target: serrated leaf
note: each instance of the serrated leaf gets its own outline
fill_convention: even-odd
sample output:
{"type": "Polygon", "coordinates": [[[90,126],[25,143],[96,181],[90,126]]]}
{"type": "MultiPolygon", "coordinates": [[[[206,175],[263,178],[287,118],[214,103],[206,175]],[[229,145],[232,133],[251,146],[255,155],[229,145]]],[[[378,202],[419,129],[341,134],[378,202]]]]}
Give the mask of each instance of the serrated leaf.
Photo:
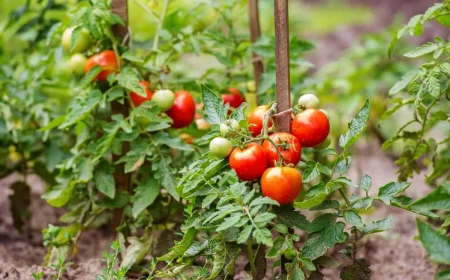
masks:
{"type": "Polygon", "coordinates": [[[62,115],[51,121],[47,126],[43,127],[36,131],[41,132],[42,132],[50,130],[55,128],[59,126],[63,123],[64,123],[66,119],[66,115],[62,115]]]}
{"type": "Polygon", "coordinates": [[[412,208],[419,208],[429,210],[450,210],[450,192],[443,186],[439,186],[433,191],[424,197],[418,200],[411,204],[412,208]]]}
{"type": "Polygon", "coordinates": [[[142,96],[146,96],[146,93],[144,87],[139,83],[140,81],[137,70],[131,67],[125,67],[117,74],[116,79],[119,85],[131,91],[135,92],[139,95],[142,96]]]}
{"type": "Polygon", "coordinates": [[[274,205],[279,206],[279,203],[276,201],[268,197],[259,197],[253,200],[252,200],[249,206],[250,207],[254,207],[260,205],[274,205]]]}
{"type": "Polygon", "coordinates": [[[334,200],[325,200],[325,201],[320,204],[320,205],[310,208],[311,211],[325,210],[328,209],[334,209],[338,210],[340,207],[340,205],[338,201],[334,200]]]}
{"type": "Polygon", "coordinates": [[[391,230],[392,228],[392,217],[390,214],[388,217],[382,220],[372,222],[372,223],[365,225],[362,231],[363,234],[370,234],[385,231],[391,230]]]}
{"type": "Polygon", "coordinates": [[[294,249],[293,248],[293,246],[292,241],[290,241],[283,236],[279,236],[273,240],[273,245],[269,250],[266,255],[267,258],[275,258],[280,256],[284,254],[286,250],[294,249]]]}
{"type": "Polygon", "coordinates": [[[220,124],[224,122],[227,118],[227,110],[225,110],[222,99],[217,96],[214,92],[202,84],[201,86],[202,94],[202,99],[204,104],[203,111],[205,116],[205,120],[210,124],[220,124]]]}
{"type": "Polygon", "coordinates": [[[213,239],[214,248],[213,261],[213,266],[211,272],[211,273],[207,279],[214,279],[219,275],[223,268],[225,264],[227,253],[225,242],[224,238],[220,235],[216,235],[213,239]]]}
{"type": "Polygon", "coordinates": [[[238,237],[237,242],[238,244],[242,244],[246,242],[250,236],[252,232],[253,227],[250,225],[245,225],[243,229],[240,233],[238,237]]]}
{"type": "Polygon", "coordinates": [[[59,128],[63,129],[68,127],[74,124],[83,119],[92,111],[99,105],[102,98],[102,93],[98,90],[94,90],[86,96],[80,96],[74,99],[73,100],[68,109],[68,113],[65,120],[59,127],[59,128]]]}
{"type": "Polygon", "coordinates": [[[411,58],[419,57],[432,52],[433,52],[438,49],[439,46],[438,45],[434,43],[429,42],[403,55],[406,57],[411,58]]]}
{"type": "Polygon", "coordinates": [[[346,150],[358,140],[361,135],[365,130],[367,128],[369,119],[370,111],[370,99],[366,99],[366,101],[364,105],[359,111],[349,124],[349,131],[345,135],[341,135],[339,139],[339,146],[346,150]]]}
{"type": "Polygon", "coordinates": [[[304,183],[309,182],[313,180],[318,177],[320,173],[330,176],[331,174],[331,170],[326,166],[318,162],[312,161],[308,161],[306,164],[305,169],[303,175],[303,181],[304,183]]]}
{"type": "Polygon", "coordinates": [[[305,216],[298,212],[291,206],[287,205],[288,206],[276,207],[274,209],[275,214],[277,214],[277,218],[278,222],[283,224],[289,227],[289,228],[293,228],[295,227],[302,230],[307,230],[309,226],[310,222],[307,220],[305,216]]]}
{"type": "Polygon", "coordinates": [[[386,203],[389,204],[390,198],[395,196],[399,194],[405,190],[409,187],[411,183],[405,182],[391,182],[379,188],[378,197],[386,203]]]}
{"type": "Polygon", "coordinates": [[[389,96],[391,96],[399,92],[404,89],[413,81],[415,77],[419,74],[420,70],[416,69],[409,71],[402,76],[401,80],[396,83],[389,91],[389,96]]]}
{"type": "Polygon", "coordinates": [[[328,194],[325,192],[321,192],[319,193],[314,195],[314,196],[304,200],[300,202],[294,202],[295,207],[302,209],[309,209],[319,205],[327,198],[328,194]]]}
{"type": "Polygon", "coordinates": [[[339,158],[335,168],[335,172],[340,175],[342,175],[347,172],[350,167],[351,161],[352,163],[352,157],[350,156],[346,156],[348,157],[339,158]]]}
{"type": "Polygon", "coordinates": [[[362,228],[364,225],[364,224],[361,218],[355,211],[351,210],[344,212],[344,219],[349,223],[353,225],[358,228],[362,228]]]}
{"type": "Polygon", "coordinates": [[[237,223],[238,223],[243,214],[240,213],[238,214],[234,214],[233,216],[225,218],[224,220],[219,226],[216,230],[219,232],[227,229],[232,227],[237,223]]]}
{"type": "Polygon", "coordinates": [[[450,240],[447,236],[439,234],[433,227],[420,220],[417,220],[419,234],[419,238],[428,253],[431,260],[438,263],[446,264],[450,264],[450,240]]]}
{"type": "Polygon", "coordinates": [[[103,71],[103,68],[99,65],[95,65],[94,67],[90,69],[90,70],[82,79],[79,83],[79,87],[82,88],[86,87],[89,84],[97,77],[99,73],[103,71]]]}
{"type": "Polygon", "coordinates": [[[373,198],[369,197],[365,197],[355,201],[352,206],[355,209],[369,209],[373,202],[373,198]]]}
{"type": "Polygon", "coordinates": [[[135,195],[135,200],[133,204],[132,211],[133,217],[135,218],[144,210],[153,203],[159,194],[160,190],[160,186],[158,182],[153,178],[149,177],[149,178],[145,180],[138,185],[135,190],[136,194],[135,195]]]}
{"type": "Polygon", "coordinates": [[[367,194],[370,189],[372,184],[372,179],[368,174],[364,175],[362,179],[361,178],[360,186],[367,194]]]}
{"type": "Polygon", "coordinates": [[[133,62],[140,63],[144,63],[144,60],[135,54],[129,51],[124,51],[126,52],[122,53],[121,57],[126,60],[133,62]]]}
{"type": "Polygon", "coordinates": [[[254,222],[257,223],[262,223],[266,224],[271,221],[275,218],[276,218],[276,215],[272,213],[266,212],[264,213],[259,214],[254,218],[254,222]]]}
{"type": "Polygon", "coordinates": [[[187,151],[194,151],[193,147],[186,143],[180,138],[178,137],[173,138],[167,133],[161,131],[157,133],[156,132],[155,137],[160,145],[166,145],[170,147],[170,148],[187,151]]]}
{"type": "Polygon", "coordinates": [[[115,195],[115,184],[113,175],[114,169],[115,168],[105,162],[102,162],[96,166],[96,170],[95,175],[93,179],[95,186],[98,190],[107,196],[112,199],[114,199],[115,195]]]}
{"type": "Polygon", "coordinates": [[[186,250],[190,247],[193,242],[195,238],[196,233],[196,229],[194,228],[189,228],[182,238],[182,240],[175,244],[170,251],[170,252],[163,256],[158,258],[158,260],[163,261],[170,261],[176,258],[181,257],[186,250]]]}

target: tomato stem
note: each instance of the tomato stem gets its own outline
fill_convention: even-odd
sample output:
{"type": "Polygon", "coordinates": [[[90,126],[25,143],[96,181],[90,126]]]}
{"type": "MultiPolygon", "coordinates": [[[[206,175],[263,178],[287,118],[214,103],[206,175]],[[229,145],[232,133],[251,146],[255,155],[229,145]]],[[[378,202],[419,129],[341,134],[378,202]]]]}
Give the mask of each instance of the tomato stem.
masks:
{"type": "Polygon", "coordinates": [[[253,255],[253,251],[251,241],[251,239],[248,239],[247,242],[247,247],[248,257],[250,264],[252,274],[252,278],[255,279],[257,279],[257,274],[254,259],[253,255]]]}
{"type": "Polygon", "coordinates": [[[152,49],[151,52],[154,56],[153,55],[153,60],[152,62],[153,66],[156,66],[156,52],[158,48],[159,42],[159,32],[162,28],[164,23],[165,18],[169,3],[169,0],[165,0],[162,12],[158,22],[157,30],[156,31],[152,49]]]}

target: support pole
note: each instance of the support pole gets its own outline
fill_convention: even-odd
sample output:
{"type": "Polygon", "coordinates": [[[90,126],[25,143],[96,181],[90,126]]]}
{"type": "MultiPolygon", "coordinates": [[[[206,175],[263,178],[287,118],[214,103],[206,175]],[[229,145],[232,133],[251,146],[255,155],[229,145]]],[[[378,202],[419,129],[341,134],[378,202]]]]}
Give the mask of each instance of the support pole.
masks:
{"type": "MultiPolygon", "coordinates": [[[[119,15],[125,22],[125,26],[117,25],[113,27],[113,34],[123,39],[127,35],[128,29],[128,11],[127,0],[113,0],[111,8],[113,12],[119,15]]],[[[115,165],[114,179],[115,183],[116,193],[117,194],[122,191],[130,191],[131,185],[131,174],[124,171],[124,163],[115,165]]],[[[116,101],[112,102],[112,115],[121,114],[125,117],[127,117],[129,113],[129,109],[126,103],[122,104],[116,101]]],[[[124,210],[123,208],[119,208],[114,211],[113,216],[112,225],[114,230],[121,224],[124,210]]],[[[120,155],[113,155],[113,162],[115,162],[128,152],[130,148],[130,142],[122,142],[122,150],[120,155]]]]}
{"type": "MultiPolygon", "coordinates": [[[[288,5],[288,0],[274,0],[275,37],[276,47],[276,89],[277,111],[279,113],[291,109],[290,88],[290,75],[289,52],[289,38],[288,5]]],[[[277,121],[278,127],[280,131],[290,133],[291,129],[291,114],[289,113],[278,116],[277,121]]],[[[287,275],[285,265],[288,261],[283,255],[281,258],[281,265],[282,275],[287,275]]],[[[292,228],[288,232],[293,233],[292,228]]]]}
{"type": "MultiPolygon", "coordinates": [[[[277,110],[279,112],[285,111],[291,109],[290,92],[290,80],[289,57],[289,36],[288,13],[288,0],[274,0],[275,31],[276,53],[276,88],[277,110]]],[[[282,114],[277,119],[278,127],[281,132],[290,132],[291,126],[291,114],[282,114]]]]}
{"type": "MultiPolygon", "coordinates": [[[[261,32],[259,16],[259,9],[258,0],[248,0],[249,18],[251,41],[253,44],[261,36],[261,32]]],[[[256,53],[252,52],[253,69],[254,79],[256,87],[256,92],[257,92],[261,77],[264,71],[264,67],[263,65],[262,58],[258,55],[256,53]]]]}

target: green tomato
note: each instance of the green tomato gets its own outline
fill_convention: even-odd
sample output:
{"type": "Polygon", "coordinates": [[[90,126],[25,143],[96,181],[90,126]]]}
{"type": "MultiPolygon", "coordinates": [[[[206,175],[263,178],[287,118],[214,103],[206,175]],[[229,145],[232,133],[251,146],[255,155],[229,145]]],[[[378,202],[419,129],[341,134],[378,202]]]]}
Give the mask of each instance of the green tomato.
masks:
{"type": "Polygon", "coordinates": [[[209,147],[210,152],[215,156],[222,158],[224,158],[228,156],[231,152],[233,148],[232,143],[228,140],[224,138],[220,137],[216,137],[210,142],[209,147]]]}
{"type": "Polygon", "coordinates": [[[321,150],[325,149],[329,147],[331,143],[331,138],[329,137],[327,137],[322,143],[312,148],[316,150],[321,150]]]}
{"type": "Polygon", "coordinates": [[[313,94],[305,94],[300,97],[298,101],[298,104],[303,106],[307,109],[315,109],[319,108],[319,99],[313,94]]]}
{"type": "Polygon", "coordinates": [[[83,75],[85,72],[85,66],[87,59],[83,54],[78,53],[73,55],[72,55],[70,59],[70,67],[73,72],[77,75],[83,75]]]}
{"type": "Polygon", "coordinates": [[[230,119],[231,120],[228,120],[224,123],[220,124],[220,131],[221,135],[225,137],[225,136],[232,137],[236,135],[235,131],[238,132],[240,131],[240,126],[238,121],[230,119]]]}
{"type": "Polygon", "coordinates": [[[71,51],[72,43],[72,33],[75,28],[76,27],[70,27],[72,28],[67,28],[64,32],[62,38],[62,44],[65,50],[70,51],[74,53],[80,53],[86,50],[90,45],[90,35],[88,31],[84,28],[82,28],[76,41],[75,45],[71,51]]]}
{"type": "Polygon", "coordinates": [[[174,103],[175,98],[175,94],[170,90],[157,90],[153,95],[151,100],[156,102],[161,109],[162,111],[166,111],[170,109],[174,103]]]}

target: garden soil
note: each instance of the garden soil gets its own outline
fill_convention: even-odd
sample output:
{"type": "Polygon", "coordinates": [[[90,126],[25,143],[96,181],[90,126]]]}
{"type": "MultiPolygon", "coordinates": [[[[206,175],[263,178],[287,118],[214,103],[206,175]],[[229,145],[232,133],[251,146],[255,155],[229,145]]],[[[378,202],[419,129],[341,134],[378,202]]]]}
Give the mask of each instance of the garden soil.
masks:
{"type": "MultiPolygon", "coordinates": [[[[51,279],[50,275],[56,273],[53,269],[40,266],[46,252],[42,244],[42,231],[48,224],[59,225],[59,217],[64,213],[64,209],[55,209],[39,198],[46,188],[41,180],[35,176],[28,176],[28,182],[32,190],[31,210],[32,218],[22,234],[13,228],[8,196],[11,195],[10,185],[17,180],[17,176],[13,175],[0,181],[0,279],[19,280],[33,279],[32,272],[44,271],[47,276],[43,279],[51,279]]],[[[377,213],[370,215],[370,219],[384,218],[389,214],[393,216],[394,226],[392,231],[373,235],[363,241],[365,246],[359,251],[358,256],[366,258],[371,264],[371,278],[377,280],[429,280],[434,279],[435,266],[427,260],[425,251],[419,242],[413,239],[417,234],[416,223],[417,215],[391,207],[377,204],[377,213]]],[[[418,1],[408,0],[365,0],[361,1],[351,0],[352,3],[363,3],[373,8],[377,19],[375,24],[364,26],[345,27],[338,32],[314,39],[318,44],[317,54],[311,57],[312,61],[319,66],[335,58],[346,48],[355,42],[360,34],[379,31],[391,22],[395,13],[403,11],[406,18],[423,11],[435,1],[422,0],[418,1]]],[[[109,229],[100,229],[84,232],[79,241],[79,252],[72,265],[61,279],[70,280],[91,280],[101,273],[103,265],[101,261],[103,251],[108,249],[113,236],[109,229]]],[[[381,152],[379,143],[365,143],[358,146],[360,157],[354,160],[349,178],[357,180],[362,176],[361,170],[368,171],[374,181],[371,192],[376,193],[379,187],[388,182],[396,180],[395,167],[392,157],[381,152]]],[[[406,193],[415,199],[430,191],[423,183],[423,177],[417,176],[406,193]]],[[[339,270],[325,270],[325,279],[339,279],[339,270]]],[[[265,278],[270,279],[278,273],[269,269],[265,278]]],[[[246,258],[238,259],[238,267],[243,268],[246,258]]],[[[337,252],[328,252],[342,262],[337,252]]],[[[243,272],[234,279],[246,279],[243,272]]]]}

